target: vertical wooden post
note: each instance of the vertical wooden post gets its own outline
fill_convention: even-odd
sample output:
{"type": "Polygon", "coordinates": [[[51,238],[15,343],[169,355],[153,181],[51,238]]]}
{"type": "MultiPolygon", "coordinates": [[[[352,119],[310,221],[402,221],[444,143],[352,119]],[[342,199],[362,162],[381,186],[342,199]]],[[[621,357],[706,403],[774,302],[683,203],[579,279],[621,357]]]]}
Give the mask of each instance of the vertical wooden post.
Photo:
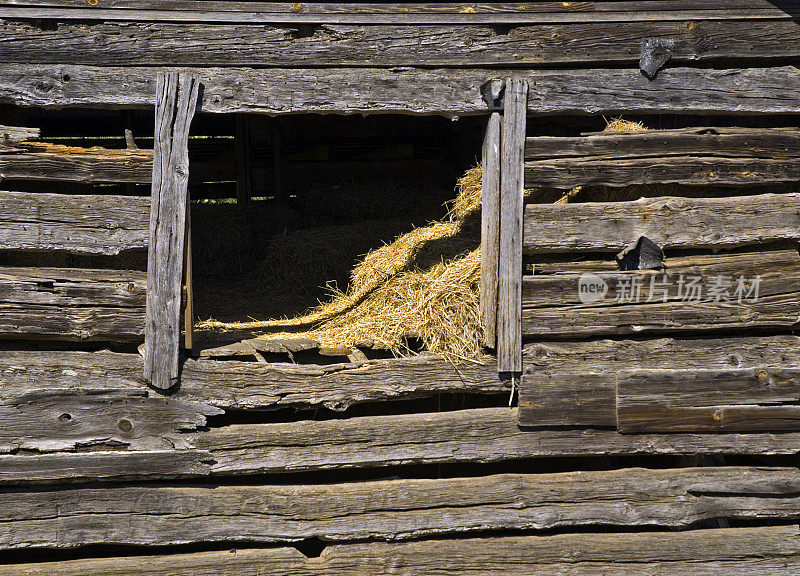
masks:
{"type": "Polygon", "coordinates": [[[498,371],[516,373],[522,372],[521,297],[523,214],[524,190],[524,150],[527,110],[527,82],[518,78],[511,78],[506,81],[502,138],[500,205],[500,242],[498,289],[497,339],[498,371]]]}
{"type": "Polygon", "coordinates": [[[157,389],[169,389],[177,383],[179,368],[181,283],[183,268],[189,163],[188,152],[188,138],[189,128],[197,103],[200,83],[198,77],[189,73],[170,72],[157,74],[156,93],[154,148],[147,285],[144,360],[144,379],[157,389]]]}
{"type": "Polygon", "coordinates": [[[250,121],[247,116],[239,115],[236,119],[236,130],[235,141],[237,173],[237,204],[241,205],[245,205],[249,203],[252,197],[251,143],[250,130],[250,121]]]}
{"type": "Polygon", "coordinates": [[[498,263],[499,254],[500,180],[501,116],[495,112],[489,118],[483,144],[482,157],[481,262],[480,311],[486,347],[496,348],[498,263]]]}

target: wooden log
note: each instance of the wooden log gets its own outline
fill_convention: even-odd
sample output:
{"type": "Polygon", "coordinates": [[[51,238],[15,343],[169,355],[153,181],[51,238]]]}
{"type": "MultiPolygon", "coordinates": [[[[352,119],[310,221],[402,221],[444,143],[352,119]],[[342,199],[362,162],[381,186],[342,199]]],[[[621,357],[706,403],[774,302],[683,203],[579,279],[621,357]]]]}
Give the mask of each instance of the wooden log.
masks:
{"type": "Polygon", "coordinates": [[[599,573],[609,576],[667,576],[673,574],[694,574],[704,576],[724,576],[735,573],[765,576],[793,576],[800,567],[797,526],[770,526],[682,531],[651,531],[640,533],[593,533],[513,536],[482,538],[435,539],[398,543],[372,542],[326,546],[319,557],[308,558],[294,548],[237,548],[232,550],[140,556],[133,563],[130,557],[85,558],[66,561],[0,565],[0,575],[55,576],[104,576],[123,573],[132,576],[194,576],[200,574],[255,576],[272,573],[284,573],[299,576],[335,576],[344,575],[383,576],[388,573],[404,576],[483,574],[517,576],[521,570],[532,576],[591,576],[599,573]]]}
{"type": "Polygon", "coordinates": [[[772,337],[654,339],[646,340],[598,340],[552,343],[538,343],[527,345],[524,352],[525,371],[520,386],[520,424],[526,426],[599,426],[617,428],[616,388],[619,378],[635,369],[668,370],[682,367],[682,377],[693,378],[699,374],[727,374],[731,369],[764,371],[800,368],[800,339],[794,336],[774,336],[772,337]]]}
{"type": "Polygon", "coordinates": [[[493,113],[489,118],[483,143],[482,158],[481,259],[480,312],[485,344],[492,349],[496,346],[498,272],[499,260],[500,178],[501,118],[499,113],[493,113]]]}
{"type": "Polygon", "coordinates": [[[800,194],[762,194],[753,196],[741,196],[722,198],[688,198],[670,197],[644,198],[630,202],[595,202],[564,204],[530,204],[525,207],[524,251],[529,254],[577,251],[586,252],[615,252],[634,244],[641,236],[645,236],[663,248],[730,248],[784,240],[796,240],[800,238],[800,194]]]}
{"type": "Polygon", "coordinates": [[[587,274],[575,272],[538,276],[524,276],[522,283],[522,331],[525,336],[565,338],[606,335],[684,332],[767,327],[793,328],[800,320],[800,258],[795,250],[772,251],[723,255],[699,256],[668,259],[664,270],[619,271],[587,274]],[[588,279],[608,291],[594,295],[583,291],[588,279]]]}
{"type": "Polygon", "coordinates": [[[26,250],[61,250],[77,254],[98,254],[113,255],[125,250],[146,248],[148,244],[148,217],[150,209],[150,199],[145,197],[133,197],[106,195],[74,195],[1,191],[0,196],[0,245],[3,249],[26,250]]]}
{"type": "MultiPolygon", "coordinates": [[[[513,74],[527,80],[532,88],[528,100],[529,115],[584,114],[800,114],[800,72],[792,66],[774,68],[714,69],[668,68],[660,71],[655,80],[648,80],[639,70],[621,69],[511,71],[487,69],[363,69],[331,68],[309,69],[296,68],[261,70],[255,69],[197,68],[204,86],[202,109],[206,112],[259,112],[278,115],[293,113],[395,113],[453,115],[486,114],[488,110],[479,88],[486,82],[513,74]]],[[[155,97],[155,76],[162,69],[142,67],[102,67],[57,64],[49,65],[0,63],[0,103],[50,108],[73,107],[149,109],[155,97]]]]}
{"type": "Polygon", "coordinates": [[[222,542],[284,542],[315,537],[328,542],[360,539],[401,540],[446,534],[466,534],[491,530],[548,529],[598,525],[684,527],[701,520],[723,517],[738,520],[795,521],[799,516],[800,472],[794,468],[724,468],[634,469],[546,474],[507,474],[470,478],[389,480],[321,485],[258,485],[126,486],[115,488],[75,488],[40,491],[7,491],[0,514],[0,549],[40,547],[66,548],[94,544],[164,545],[222,542]]]}
{"type": "Polygon", "coordinates": [[[188,447],[181,437],[181,431],[193,430],[206,424],[206,415],[217,414],[222,411],[192,400],[149,396],[141,386],[139,391],[107,391],[86,389],[73,392],[41,389],[20,395],[5,395],[0,404],[0,452],[8,453],[23,450],[46,452],[103,446],[124,446],[142,450],[160,450],[176,447],[188,447]]]}
{"type": "Polygon", "coordinates": [[[650,432],[701,432],[795,430],[800,429],[800,367],[785,366],[772,369],[767,368],[733,369],[727,371],[643,370],[627,374],[618,381],[616,397],[618,430],[627,433],[650,432]]]}
{"type": "Polygon", "coordinates": [[[159,74],[156,101],[154,154],[152,180],[152,200],[150,218],[150,241],[148,253],[148,275],[145,332],[144,379],[155,388],[164,390],[172,388],[177,382],[179,370],[180,306],[184,261],[185,223],[187,211],[189,162],[188,153],[188,132],[197,103],[200,83],[198,77],[190,73],[171,72],[159,74]]]}
{"type": "Polygon", "coordinates": [[[96,182],[111,182],[150,183],[152,168],[152,150],[141,149],[129,150],[125,149],[83,148],[44,143],[26,144],[21,147],[26,152],[18,153],[0,154],[0,171],[5,179],[12,180],[62,181],[91,183],[96,182]]]}
{"type": "Polygon", "coordinates": [[[523,171],[524,144],[526,131],[528,83],[513,76],[507,80],[505,89],[501,163],[498,279],[497,342],[498,372],[522,372],[521,344],[522,338],[520,329],[521,305],[522,246],[524,190],[523,171]]]}
{"type": "Polygon", "coordinates": [[[41,268],[0,268],[0,338],[40,338],[87,341],[92,340],[120,341],[139,340],[143,337],[146,275],[142,272],[102,270],[41,268]]]}
{"type": "MultiPolygon", "coordinates": [[[[507,31],[491,25],[469,24],[421,25],[408,16],[397,17],[404,25],[377,23],[374,16],[368,25],[336,23],[311,25],[310,30],[289,25],[175,22],[145,22],[146,14],[129,11],[128,22],[105,21],[93,23],[63,21],[57,14],[81,14],[76,10],[0,8],[0,33],[5,40],[0,47],[0,61],[24,64],[76,64],[106,66],[256,66],[261,67],[380,66],[430,66],[457,67],[517,66],[540,67],[583,64],[590,68],[610,62],[631,66],[638,65],[643,38],[673,39],[671,62],[681,64],[779,64],[799,57],[800,29],[791,18],[762,20],[755,26],[752,20],[731,20],[736,15],[724,10],[725,20],[694,20],[696,13],[673,13],[673,21],[661,21],[652,13],[640,13],[635,21],[594,22],[594,15],[583,16],[588,22],[518,25],[507,31]],[[54,29],[14,20],[19,11],[29,14],[23,18],[56,19],[54,29]],[[86,42],[95,47],[92,51],[85,51],[86,42]]],[[[169,12],[173,18],[191,15],[184,12],[169,12]]]]}
{"type": "Polygon", "coordinates": [[[576,138],[535,137],[526,141],[525,187],[541,186],[566,189],[582,185],[602,185],[615,187],[661,183],[695,185],[710,185],[759,184],[800,180],[800,166],[793,157],[792,151],[800,147],[800,131],[781,129],[740,129],[695,128],[691,129],[628,133],[609,133],[576,138]]]}
{"type": "Polygon", "coordinates": [[[83,483],[89,481],[120,481],[162,480],[208,476],[211,455],[202,451],[190,449],[164,449],[166,450],[65,452],[43,453],[19,455],[15,454],[0,455],[0,485],[16,485],[54,483],[83,483]]]}

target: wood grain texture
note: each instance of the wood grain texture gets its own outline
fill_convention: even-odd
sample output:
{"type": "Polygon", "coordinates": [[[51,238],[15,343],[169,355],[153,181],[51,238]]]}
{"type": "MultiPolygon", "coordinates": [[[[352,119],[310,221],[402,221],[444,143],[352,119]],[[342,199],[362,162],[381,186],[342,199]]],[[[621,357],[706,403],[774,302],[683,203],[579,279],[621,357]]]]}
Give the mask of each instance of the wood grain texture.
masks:
{"type": "Polygon", "coordinates": [[[482,158],[481,253],[480,311],[485,343],[490,348],[496,347],[497,302],[500,230],[500,206],[501,120],[500,113],[494,113],[489,117],[483,143],[482,158]]]}
{"type": "Polygon", "coordinates": [[[736,573],[764,576],[793,576],[800,567],[797,526],[773,526],[766,527],[694,530],[685,532],[657,531],[642,533],[595,533],[422,540],[413,542],[338,544],[326,547],[318,558],[308,558],[292,547],[262,549],[252,548],[184,554],[137,556],[134,563],[130,557],[89,558],[57,562],[0,565],[0,575],[55,576],[202,576],[218,575],[259,576],[276,573],[298,576],[331,576],[346,575],[383,576],[389,573],[399,576],[426,576],[432,574],[447,576],[518,576],[521,571],[532,576],[593,576],[599,573],[609,576],[666,576],[678,574],[692,574],[704,576],[725,576],[736,573]]]}
{"type": "Polygon", "coordinates": [[[681,130],[597,134],[584,137],[537,137],[526,140],[525,187],[541,186],[566,189],[581,185],[600,185],[616,187],[660,183],[685,184],[689,185],[750,184],[796,181],[800,176],[800,167],[792,153],[800,146],[800,131],[789,129],[694,128],[681,130]]]}
{"type": "Polygon", "coordinates": [[[29,17],[57,20],[53,29],[13,20],[13,14],[21,9],[0,7],[0,33],[5,40],[0,47],[0,61],[24,64],[77,64],[107,66],[263,66],[282,67],[357,66],[438,66],[451,67],[585,65],[589,67],[612,62],[621,65],[637,65],[643,38],[672,39],[675,44],[670,62],[678,64],[713,64],[782,63],[799,57],[800,26],[791,19],[765,20],[755,25],[752,20],[733,20],[731,12],[721,21],[693,20],[692,13],[672,14],[674,21],[659,21],[657,15],[643,13],[636,22],[596,22],[586,15],[587,22],[561,24],[514,25],[510,31],[496,26],[464,23],[441,25],[410,23],[406,25],[371,23],[367,26],[341,23],[315,24],[309,27],[256,24],[128,21],[66,22],[51,9],[22,9],[29,17]],[[87,43],[95,48],[90,51],[84,50],[87,43]]]}
{"type": "Polygon", "coordinates": [[[74,195],[0,191],[0,248],[19,250],[61,250],[77,254],[98,254],[113,255],[125,250],[146,248],[148,244],[148,221],[150,206],[150,198],[106,195],[74,195]]]}
{"type": "Polygon", "coordinates": [[[144,379],[156,388],[164,390],[172,388],[177,382],[179,374],[179,346],[181,323],[181,282],[184,266],[185,221],[187,212],[189,163],[188,150],[188,133],[198,99],[200,83],[197,76],[190,73],[171,72],[158,75],[155,119],[155,132],[150,222],[145,333],[144,379]]]}
{"type": "Polygon", "coordinates": [[[522,372],[521,344],[522,336],[520,328],[523,225],[523,204],[524,186],[523,175],[524,145],[526,129],[528,82],[515,76],[506,80],[505,89],[502,143],[500,195],[500,211],[497,326],[497,346],[498,372],[522,372]]]}
{"type": "Polygon", "coordinates": [[[741,382],[746,384],[749,371],[792,369],[800,366],[800,339],[794,336],[774,336],[770,337],[667,338],[639,340],[597,340],[527,344],[524,351],[525,370],[520,387],[520,424],[527,426],[597,426],[617,428],[616,388],[618,380],[638,369],[665,371],[680,369],[680,377],[692,379],[701,374],[728,374],[732,370],[741,370],[745,377],[741,382]]]}
{"type": "Polygon", "coordinates": [[[4,126],[0,125],[0,147],[12,147],[24,141],[38,139],[40,132],[39,128],[4,126]]]}
{"type": "Polygon", "coordinates": [[[23,152],[0,154],[0,171],[5,179],[13,180],[60,181],[91,183],[116,182],[139,183],[150,184],[152,172],[152,151],[144,149],[129,150],[123,149],[83,148],[43,143],[28,143],[21,145],[23,152]]]}
{"type": "Polygon", "coordinates": [[[167,449],[161,450],[66,452],[27,454],[0,454],[0,485],[52,484],[50,483],[71,484],[93,481],[112,481],[116,482],[201,477],[209,474],[211,456],[203,451],[188,449],[167,449]]]}
{"type": "Polygon", "coordinates": [[[795,249],[771,251],[723,255],[698,256],[666,259],[666,270],[656,270],[594,273],[593,280],[605,283],[608,289],[604,297],[594,302],[585,303],[580,300],[579,291],[584,273],[574,272],[522,277],[522,331],[525,336],[544,338],[578,338],[590,336],[633,334],[651,334],[769,327],[790,329],[800,322],[800,257],[795,249]]]}
{"type": "Polygon", "coordinates": [[[644,198],[630,202],[594,202],[567,204],[530,204],[525,207],[524,251],[529,254],[577,251],[588,252],[615,252],[635,243],[643,235],[664,248],[730,248],[782,240],[797,240],[800,236],[800,194],[787,193],[721,198],[690,198],[668,197],[644,198]]]}
{"type": "MultiPolygon", "coordinates": [[[[800,112],[800,72],[792,66],[767,68],[722,69],[664,68],[652,82],[635,69],[558,70],[518,71],[483,69],[411,69],[284,68],[265,70],[242,68],[196,68],[204,87],[202,110],[208,112],[261,112],[270,114],[307,113],[394,113],[460,115],[489,113],[479,89],[485,82],[515,74],[527,80],[531,88],[528,101],[529,115],[575,114],[647,114],[670,113],[703,114],[793,114],[800,112]]],[[[22,106],[151,109],[155,96],[155,76],[163,69],[144,67],[104,67],[58,64],[49,65],[0,63],[0,102],[22,106]]]]}
{"type": "Polygon", "coordinates": [[[362,539],[397,540],[490,530],[549,529],[592,525],[684,527],[699,520],[722,517],[745,520],[797,520],[799,513],[800,472],[794,468],[721,467],[647,470],[634,468],[609,471],[526,475],[508,474],[470,478],[386,480],[325,485],[215,485],[167,486],[161,485],[57,489],[45,491],[6,491],[0,515],[0,548],[13,549],[36,547],[64,548],[90,544],[166,545],[199,542],[285,542],[314,537],[327,541],[362,539]]]}
{"type": "Polygon", "coordinates": [[[135,271],[41,268],[0,268],[0,338],[36,337],[63,340],[139,340],[143,337],[146,273],[135,271]]]}
{"type": "Polygon", "coordinates": [[[796,430],[800,429],[800,367],[787,365],[773,368],[733,369],[721,372],[705,370],[696,372],[645,370],[636,371],[619,378],[616,397],[618,430],[627,433],[650,432],[706,432],[796,430]]]}

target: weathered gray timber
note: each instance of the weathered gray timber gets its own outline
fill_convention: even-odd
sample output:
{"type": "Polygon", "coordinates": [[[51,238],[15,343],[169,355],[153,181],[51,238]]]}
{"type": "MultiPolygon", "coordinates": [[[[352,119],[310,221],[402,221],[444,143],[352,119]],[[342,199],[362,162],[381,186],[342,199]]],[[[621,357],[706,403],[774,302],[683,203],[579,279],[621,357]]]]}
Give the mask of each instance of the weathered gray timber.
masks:
{"type": "Polygon", "coordinates": [[[581,185],[601,185],[619,187],[637,184],[672,183],[694,185],[708,185],[759,184],[800,180],[800,166],[792,152],[800,147],[800,131],[781,129],[734,129],[698,128],[694,129],[625,133],[612,133],[574,138],[538,137],[528,139],[526,144],[525,187],[541,186],[566,189],[581,185]]]}
{"type": "Polygon", "coordinates": [[[209,475],[211,456],[206,452],[189,449],[167,449],[155,451],[101,451],[41,453],[33,455],[18,455],[8,454],[0,455],[0,485],[14,485],[48,483],[81,483],[89,481],[119,481],[157,480],[198,477],[209,475]]]}
{"type": "Polygon", "coordinates": [[[20,449],[47,452],[96,446],[127,446],[141,450],[157,450],[186,445],[181,438],[181,431],[194,429],[206,423],[205,415],[218,414],[219,410],[194,401],[148,395],[144,386],[138,391],[105,391],[94,389],[83,389],[76,393],[55,390],[51,392],[41,385],[39,389],[26,394],[12,396],[5,393],[0,401],[0,452],[12,452],[20,449]]]}
{"type": "Polygon", "coordinates": [[[576,338],[592,336],[681,332],[768,327],[793,328],[800,320],[800,257],[795,249],[751,253],[699,256],[666,259],[666,270],[596,272],[593,277],[606,285],[608,292],[596,302],[581,303],[579,292],[583,272],[568,272],[537,276],[525,276],[522,280],[522,331],[525,336],[544,338],[576,338]]]}
{"type": "Polygon", "coordinates": [[[398,543],[364,543],[327,546],[318,558],[308,558],[294,548],[242,549],[171,555],[129,557],[94,558],[55,562],[0,565],[0,575],[55,576],[103,576],[121,574],[133,576],[194,576],[201,574],[248,576],[281,573],[297,576],[337,576],[344,575],[383,576],[388,573],[404,576],[426,576],[433,573],[448,576],[476,575],[518,576],[521,571],[530,576],[593,576],[599,573],[609,576],[663,576],[678,574],[692,574],[706,576],[726,576],[734,573],[764,576],[793,576],[800,567],[796,526],[697,530],[685,532],[594,533],[434,540],[398,543]]]}
{"type": "Polygon", "coordinates": [[[73,10],[0,8],[1,61],[25,64],[82,64],[104,66],[264,66],[279,67],[360,66],[446,66],[460,67],[513,66],[595,65],[611,62],[633,66],[638,63],[643,38],[661,38],[674,40],[671,62],[682,64],[705,64],[782,62],[800,57],[800,27],[790,19],[760,21],[756,26],[752,20],[694,21],[691,17],[660,22],[651,14],[639,14],[640,21],[591,22],[565,24],[518,25],[507,31],[488,25],[472,24],[424,25],[416,23],[404,26],[395,23],[362,25],[332,23],[315,25],[311,35],[291,26],[255,24],[214,24],[183,22],[104,21],[91,24],[60,21],[60,15],[73,10]],[[19,9],[31,14],[27,18],[55,18],[58,22],[53,29],[10,20],[19,9]],[[90,52],[85,49],[87,43],[95,47],[90,52]]]}
{"type": "Polygon", "coordinates": [[[800,433],[621,434],[614,430],[584,429],[519,429],[517,408],[485,408],[450,412],[361,417],[339,420],[260,424],[238,424],[182,434],[180,449],[151,451],[129,450],[124,445],[115,451],[54,453],[17,455],[0,455],[0,483],[22,485],[34,483],[82,482],[88,480],[121,481],[172,478],[221,477],[408,465],[457,463],[485,463],[545,457],[664,454],[725,454],[792,455],[800,452],[800,433]]]}
{"type": "Polygon", "coordinates": [[[520,424],[528,426],[575,426],[579,425],[616,427],[616,386],[620,374],[643,368],[666,371],[678,369],[681,377],[693,378],[697,375],[722,374],[734,369],[747,370],[797,369],[800,365],[800,339],[794,336],[775,336],[769,337],[691,338],[677,339],[564,341],[559,343],[538,343],[526,345],[524,352],[524,372],[520,387],[520,424]]]}
{"type": "Polygon", "coordinates": [[[480,312],[485,344],[493,349],[496,345],[497,304],[500,228],[500,208],[501,118],[499,113],[494,113],[489,117],[483,143],[482,159],[481,256],[480,312]]]}
{"type": "Polygon", "coordinates": [[[22,146],[24,152],[0,154],[0,171],[5,179],[49,181],[150,183],[152,170],[152,150],[141,149],[129,150],[124,149],[82,148],[44,143],[27,143],[22,146]]]}
{"type": "Polygon", "coordinates": [[[191,576],[211,574],[223,576],[259,576],[276,573],[298,576],[340,576],[356,574],[367,576],[427,576],[431,574],[446,576],[480,575],[517,576],[522,572],[531,576],[664,576],[682,574],[709,576],[727,576],[731,574],[757,574],[761,576],[794,576],[800,568],[800,551],[797,526],[772,526],[766,527],[635,533],[594,533],[427,540],[397,543],[375,542],[326,546],[319,557],[309,558],[294,548],[242,549],[170,555],[80,559],[67,561],[0,565],[0,576],[103,576],[123,574],[131,576],[191,576]]]}
{"type": "MultiPolygon", "coordinates": [[[[488,112],[479,89],[485,82],[515,74],[527,80],[531,88],[528,101],[529,114],[540,115],[562,114],[665,113],[707,114],[800,114],[800,71],[790,65],[786,67],[715,70],[710,69],[668,68],[660,71],[655,81],[649,80],[637,69],[558,70],[518,71],[481,69],[363,69],[331,68],[309,69],[296,68],[267,70],[216,68],[196,69],[204,86],[202,110],[207,112],[322,113],[397,113],[455,115],[484,114],[488,112]]],[[[135,67],[100,67],[58,64],[49,65],[0,63],[0,103],[55,108],[74,106],[101,108],[151,108],[155,97],[155,78],[159,68],[135,67]]]]}
{"type": "Polygon", "coordinates": [[[787,193],[729,197],[699,198],[666,197],[644,198],[630,202],[593,202],[566,204],[530,204],[525,207],[524,251],[529,254],[576,251],[589,252],[616,252],[633,244],[643,235],[664,248],[727,248],[760,244],[771,241],[800,239],[800,194],[787,193]]]}
{"type": "MultiPolygon", "coordinates": [[[[508,385],[498,378],[494,358],[486,355],[479,363],[468,363],[455,367],[434,354],[413,357],[327,365],[274,364],[236,361],[186,360],[182,367],[181,389],[177,397],[196,400],[225,409],[253,409],[290,406],[322,406],[341,411],[356,403],[429,396],[438,393],[459,392],[486,394],[508,393],[508,385]]],[[[79,394],[82,389],[133,391],[144,392],[148,390],[141,381],[142,359],[138,354],[98,353],[63,351],[4,351],[0,358],[0,395],[21,395],[38,390],[57,390],[79,394]]]]}
{"type": "Polygon", "coordinates": [[[0,191],[0,248],[23,250],[61,250],[78,254],[101,254],[112,255],[128,249],[140,249],[148,247],[150,199],[145,197],[133,197],[106,195],[75,195],[0,191]]]}
{"type": "Polygon", "coordinates": [[[148,253],[148,264],[144,364],[144,379],[157,389],[168,389],[176,384],[179,373],[179,346],[181,317],[181,280],[184,268],[185,223],[187,214],[189,161],[188,154],[188,133],[198,99],[200,83],[197,76],[190,73],[171,72],[158,74],[157,80],[153,169],[152,176],[152,197],[150,217],[150,241],[148,253]]]}
{"type": "Polygon", "coordinates": [[[41,268],[0,268],[0,338],[39,337],[63,340],[106,340],[121,341],[142,339],[144,325],[146,276],[144,272],[103,270],[41,268]]]}
{"type": "Polygon", "coordinates": [[[151,0],[105,0],[102,5],[91,8],[77,0],[11,0],[0,13],[1,17],[95,20],[198,22],[220,23],[241,22],[249,23],[380,24],[454,24],[474,23],[491,24],[613,22],[685,20],[770,19],[787,19],[798,13],[795,5],[784,3],[777,7],[765,1],[750,2],[747,6],[731,2],[715,2],[713,7],[690,1],[640,2],[634,10],[623,2],[590,3],[586,2],[560,3],[555,2],[503,3],[481,3],[466,5],[454,3],[432,4],[411,3],[407,4],[342,3],[295,3],[290,5],[261,2],[197,2],[178,0],[155,1],[151,0]]]}
{"type": "Polygon", "coordinates": [[[616,397],[618,429],[622,432],[700,432],[800,430],[800,367],[782,366],[777,368],[737,369],[722,371],[707,370],[694,372],[679,370],[666,371],[652,370],[641,370],[619,378],[616,397]]]}
{"type": "Polygon", "coordinates": [[[638,468],[608,471],[526,475],[514,474],[452,479],[408,479],[317,485],[124,486],[116,488],[73,488],[6,492],[0,514],[0,547],[7,549],[38,547],[72,547],[91,544],[167,545],[200,542],[284,542],[313,537],[334,541],[358,539],[402,540],[428,536],[492,530],[546,529],[593,525],[682,527],[703,519],[723,517],[740,520],[795,520],[800,517],[800,471],[794,468],[721,467],[647,470],[638,468]]]}
{"type": "Polygon", "coordinates": [[[526,128],[528,83],[516,77],[507,79],[505,87],[501,161],[499,252],[497,299],[497,352],[498,372],[522,372],[521,342],[522,334],[520,329],[521,305],[522,246],[524,189],[523,175],[524,145],[526,128]]]}
{"type": "Polygon", "coordinates": [[[40,132],[39,128],[18,127],[6,126],[0,125],[0,152],[6,147],[13,147],[21,142],[38,139],[40,132]]]}

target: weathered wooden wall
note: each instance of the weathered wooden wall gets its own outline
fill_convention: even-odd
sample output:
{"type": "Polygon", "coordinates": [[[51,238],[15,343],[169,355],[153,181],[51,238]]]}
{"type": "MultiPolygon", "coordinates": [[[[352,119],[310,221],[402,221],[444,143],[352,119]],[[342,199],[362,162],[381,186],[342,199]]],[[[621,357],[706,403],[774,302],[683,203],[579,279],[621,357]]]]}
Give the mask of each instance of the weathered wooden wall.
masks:
{"type": "MultiPolygon", "coordinates": [[[[499,377],[493,354],[455,366],[434,355],[305,364],[283,350],[260,351],[244,343],[180,359],[180,385],[167,395],[143,382],[144,359],[136,351],[145,327],[146,272],[124,269],[119,255],[151,246],[149,197],[139,195],[151,181],[153,151],[70,147],[41,143],[35,127],[0,126],[0,193],[0,250],[33,255],[44,252],[113,259],[111,269],[13,266],[0,271],[0,574],[406,574],[726,574],[793,575],[798,573],[800,340],[794,333],[799,316],[798,195],[751,189],[722,198],[668,192],[640,201],[528,204],[512,218],[520,228],[510,231],[532,267],[508,284],[519,294],[521,335],[507,365],[522,379],[518,406],[506,408],[512,383],[499,377]],[[612,256],[644,235],[667,250],[666,270],[629,272],[647,282],[652,277],[762,275],[759,302],[707,302],[697,307],[668,292],[666,302],[581,304],[576,285],[587,270],[608,283],[614,300],[621,275],[612,256]],[[72,188],[95,183],[131,185],[127,194],[72,188]]],[[[514,137],[519,183],[565,189],[587,184],[770,185],[799,180],[795,123],[800,110],[798,2],[563,2],[456,4],[354,4],[141,0],[7,0],[0,3],[0,104],[9,110],[79,108],[154,109],[158,73],[191,70],[201,81],[199,113],[494,115],[485,160],[502,164],[500,131],[514,137]],[[538,121],[562,115],[623,114],[714,115],[723,126],[616,135],[538,136],[538,121]],[[671,57],[652,80],[637,67],[644,38],[674,41],[671,57]],[[502,93],[491,95],[492,81],[507,80],[527,88],[514,125],[501,127],[502,93]]],[[[243,174],[243,167],[220,161],[190,165],[189,178],[243,174]]],[[[499,221],[483,223],[500,240],[499,221]]],[[[485,180],[501,187],[500,169],[485,180]]]]}

